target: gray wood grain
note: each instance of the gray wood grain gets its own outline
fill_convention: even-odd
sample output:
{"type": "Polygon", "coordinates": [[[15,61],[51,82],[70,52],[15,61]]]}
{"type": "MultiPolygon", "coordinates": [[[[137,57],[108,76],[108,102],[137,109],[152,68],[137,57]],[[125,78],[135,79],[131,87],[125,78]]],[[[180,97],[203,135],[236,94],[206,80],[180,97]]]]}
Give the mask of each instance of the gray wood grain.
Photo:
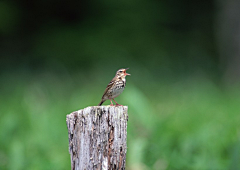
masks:
{"type": "Polygon", "coordinates": [[[127,127],[128,113],[127,115],[128,107],[126,106],[92,106],[72,113],[67,116],[66,120],[68,129],[69,143],[69,151],[71,158],[71,170],[88,170],[95,169],[99,170],[116,169],[125,169],[127,146],[126,142],[127,136],[127,127]]]}

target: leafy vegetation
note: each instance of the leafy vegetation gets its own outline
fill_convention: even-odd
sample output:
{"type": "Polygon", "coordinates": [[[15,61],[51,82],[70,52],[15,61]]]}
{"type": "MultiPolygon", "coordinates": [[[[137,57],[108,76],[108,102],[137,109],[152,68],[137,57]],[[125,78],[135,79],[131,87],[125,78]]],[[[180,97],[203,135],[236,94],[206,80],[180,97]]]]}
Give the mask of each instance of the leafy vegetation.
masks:
{"type": "MultiPolygon", "coordinates": [[[[127,87],[122,95],[116,99],[120,103],[129,106],[127,169],[232,169],[237,169],[240,167],[239,158],[240,148],[239,141],[240,117],[239,113],[240,109],[240,92],[238,88],[224,89],[219,87],[209,80],[205,78],[190,78],[173,82],[164,81],[139,84],[131,80],[135,75],[128,77],[127,87]]],[[[1,114],[0,121],[0,169],[8,169],[12,170],[21,169],[32,169],[36,170],[49,169],[70,169],[70,156],[68,152],[68,139],[67,128],[65,120],[66,115],[74,111],[90,105],[96,105],[99,101],[108,79],[100,80],[98,85],[90,81],[98,78],[91,75],[87,81],[82,81],[85,76],[81,73],[77,73],[73,75],[65,74],[59,75],[50,71],[37,73],[21,72],[17,74],[6,73],[1,76],[1,94],[0,98],[1,104],[0,110],[1,114]]],[[[108,100],[105,104],[109,104],[108,100]]]]}
{"type": "MultiPolygon", "coordinates": [[[[237,40],[239,20],[237,0],[231,1],[158,1],[79,1],[52,0],[44,1],[16,1],[2,0],[0,4],[0,57],[0,170],[23,170],[70,169],[70,156],[68,152],[68,138],[66,122],[66,114],[88,106],[98,104],[105,88],[117,69],[130,67],[131,77],[127,77],[127,89],[116,100],[121,104],[129,106],[127,170],[160,170],[187,169],[191,170],[222,169],[240,169],[240,117],[239,113],[240,109],[239,71],[238,44],[237,40]]],[[[110,104],[109,100],[103,104],[110,104]]]]}

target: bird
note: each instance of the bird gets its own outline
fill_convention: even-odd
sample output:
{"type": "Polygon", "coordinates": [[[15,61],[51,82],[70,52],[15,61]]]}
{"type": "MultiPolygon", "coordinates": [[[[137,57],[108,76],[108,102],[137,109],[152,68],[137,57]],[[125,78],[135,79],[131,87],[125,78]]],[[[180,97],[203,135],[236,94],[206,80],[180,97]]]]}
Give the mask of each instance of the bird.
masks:
{"type": "Polygon", "coordinates": [[[104,103],[102,102],[104,102],[109,99],[111,102],[110,106],[114,106],[112,102],[112,98],[116,104],[116,106],[123,106],[119,104],[113,99],[119,96],[123,91],[124,90],[126,85],[126,81],[125,77],[131,74],[126,73],[126,69],[127,70],[130,68],[122,69],[124,68],[117,70],[115,77],[110,81],[105,90],[100,103],[97,105],[100,106],[104,103]]]}

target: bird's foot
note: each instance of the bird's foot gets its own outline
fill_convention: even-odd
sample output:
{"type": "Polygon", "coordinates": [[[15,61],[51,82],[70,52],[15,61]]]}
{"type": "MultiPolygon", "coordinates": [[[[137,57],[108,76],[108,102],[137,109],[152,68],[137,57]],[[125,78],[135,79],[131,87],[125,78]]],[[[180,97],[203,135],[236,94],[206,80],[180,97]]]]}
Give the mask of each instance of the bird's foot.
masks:
{"type": "Polygon", "coordinates": [[[110,104],[110,106],[114,106],[114,104],[110,104]]]}
{"type": "Polygon", "coordinates": [[[113,99],[116,104],[115,106],[124,106],[119,104],[114,100],[114,99],[113,99]]]}

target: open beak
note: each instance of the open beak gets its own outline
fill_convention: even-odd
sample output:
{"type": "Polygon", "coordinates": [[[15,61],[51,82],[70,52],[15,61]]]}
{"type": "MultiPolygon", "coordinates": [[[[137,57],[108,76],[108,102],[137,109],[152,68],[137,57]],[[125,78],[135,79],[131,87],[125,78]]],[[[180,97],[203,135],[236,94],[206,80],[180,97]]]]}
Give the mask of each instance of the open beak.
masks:
{"type": "Polygon", "coordinates": [[[130,68],[126,68],[124,74],[125,72],[125,76],[128,75],[132,75],[127,73],[126,74],[126,70],[127,70],[130,68]]]}

